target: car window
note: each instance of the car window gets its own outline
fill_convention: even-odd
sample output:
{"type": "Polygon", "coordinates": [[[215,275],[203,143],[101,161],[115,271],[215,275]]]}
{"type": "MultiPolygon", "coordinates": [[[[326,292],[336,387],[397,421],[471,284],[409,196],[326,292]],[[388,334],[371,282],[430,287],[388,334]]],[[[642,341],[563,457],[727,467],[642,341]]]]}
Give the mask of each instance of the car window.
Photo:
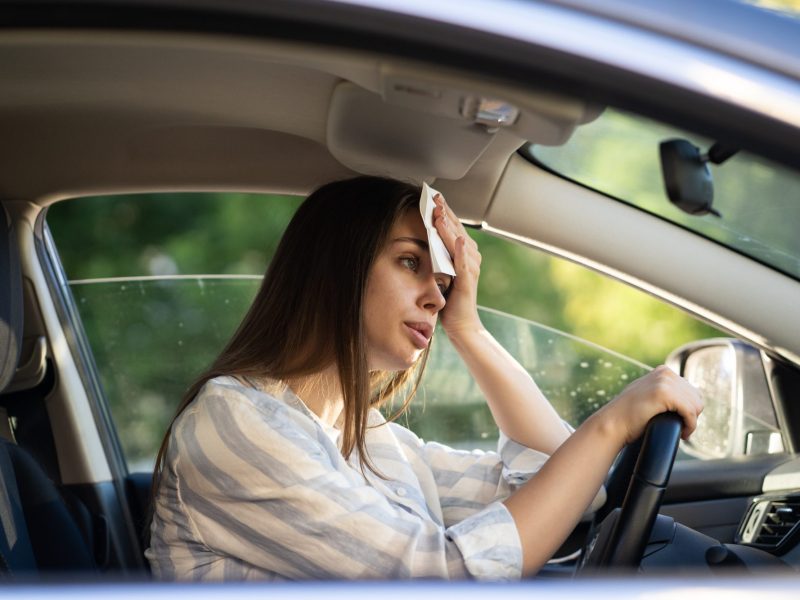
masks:
{"type": "Polygon", "coordinates": [[[718,214],[690,214],[670,202],[662,172],[661,142],[681,140],[699,149],[699,156],[707,155],[716,142],[650,120],[608,108],[598,119],[578,129],[565,145],[554,147],[528,145],[525,151],[527,155],[554,172],[669,220],[762,262],[800,280],[800,237],[796,235],[796,224],[800,219],[800,179],[795,172],[751,154],[720,144],[717,164],[712,160],[706,163],[713,186],[713,209],[718,214]]]}
{"type": "Polygon", "coordinates": [[[256,293],[260,282],[260,276],[170,276],[71,281],[70,287],[92,350],[100,379],[130,471],[150,470],[164,432],[184,390],[215,357],[235,329],[256,293]]]}
{"type": "Polygon", "coordinates": [[[213,359],[236,328],[260,285],[261,277],[283,231],[301,199],[295,197],[248,194],[147,194],[82,198],[57,204],[48,211],[47,223],[69,282],[69,288],[91,350],[99,379],[130,470],[151,470],[161,438],[185,389],[213,359]]]}
{"type": "MultiPolygon", "coordinates": [[[[68,288],[94,359],[98,377],[130,470],[150,470],[161,438],[184,390],[218,353],[237,326],[258,289],[263,274],[281,234],[301,199],[295,197],[248,194],[148,194],[81,198],[55,204],[48,210],[47,223],[68,279],[68,288]]],[[[483,323],[532,375],[565,420],[575,426],[678,346],[692,340],[721,336],[720,332],[647,295],[561,259],[473,230],[484,257],[479,298],[483,323]]],[[[398,418],[424,438],[464,448],[492,448],[499,434],[481,394],[442,331],[437,332],[420,392],[408,413],[398,418]]]]}
{"type": "MultiPolygon", "coordinates": [[[[482,306],[479,313],[485,326],[534,378],[540,388],[566,422],[575,427],[619,393],[627,384],[650,370],[646,365],[555,329],[482,306]]],[[[454,447],[495,449],[499,432],[477,385],[466,370],[443,331],[437,331],[429,363],[421,387],[407,414],[400,418],[400,422],[407,425],[423,438],[436,440],[454,447]]]]}

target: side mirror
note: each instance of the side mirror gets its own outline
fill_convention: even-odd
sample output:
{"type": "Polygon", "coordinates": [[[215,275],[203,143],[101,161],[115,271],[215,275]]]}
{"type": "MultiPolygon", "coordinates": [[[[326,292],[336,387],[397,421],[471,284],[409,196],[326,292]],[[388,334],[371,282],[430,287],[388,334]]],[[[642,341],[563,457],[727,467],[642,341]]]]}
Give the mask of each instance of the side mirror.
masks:
{"type": "Polygon", "coordinates": [[[709,459],[784,452],[785,446],[769,387],[761,351],[739,340],[726,338],[704,340],[688,344],[673,351],[665,362],[699,389],[705,402],[705,408],[694,434],[682,447],[683,451],[698,458],[709,459]]]}

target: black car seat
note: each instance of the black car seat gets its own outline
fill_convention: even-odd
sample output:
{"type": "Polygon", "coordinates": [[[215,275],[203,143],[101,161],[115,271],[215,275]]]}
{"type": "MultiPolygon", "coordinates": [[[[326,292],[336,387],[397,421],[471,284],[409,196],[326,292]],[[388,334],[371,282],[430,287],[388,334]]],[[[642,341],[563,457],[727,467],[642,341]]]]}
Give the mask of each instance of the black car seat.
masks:
{"type": "MultiPolygon", "coordinates": [[[[95,564],[86,539],[55,485],[36,461],[27,451],[8,440],[0,439],[0,577],[29,576],[57,571],[75,573],[95,570],[95,564]]],[[[13,378],[18,363],[22,339],[23,315],[22,283],[18,250],[13,229],[5,209],[0,204],[0,394],[6,388],[13,378]]]]}

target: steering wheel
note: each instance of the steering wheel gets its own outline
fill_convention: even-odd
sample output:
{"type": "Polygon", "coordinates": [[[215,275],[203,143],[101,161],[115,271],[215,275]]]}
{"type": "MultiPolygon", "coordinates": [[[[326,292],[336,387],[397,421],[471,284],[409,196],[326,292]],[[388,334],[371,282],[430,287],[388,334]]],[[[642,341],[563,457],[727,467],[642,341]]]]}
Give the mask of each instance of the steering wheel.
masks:
{"type": "Polygon", "coordinates": [[[675,413],[663,413],[651,419],[641,440],[624,449],[609,478],[610,491],[607,503],[612,506],[602,514],[605,518],[587,545],[580,569],[638,567],[641,560],[662,501],[676,455],[682,427],[682,419],[675,413]],[[620,481],[623,477],[628,479],[627,491],[619,509],[615,508],[615,497],[621,488],[620,481]],[[630,471],[634,455],[636,459],[630,477],[626,477],[630,471]]]}

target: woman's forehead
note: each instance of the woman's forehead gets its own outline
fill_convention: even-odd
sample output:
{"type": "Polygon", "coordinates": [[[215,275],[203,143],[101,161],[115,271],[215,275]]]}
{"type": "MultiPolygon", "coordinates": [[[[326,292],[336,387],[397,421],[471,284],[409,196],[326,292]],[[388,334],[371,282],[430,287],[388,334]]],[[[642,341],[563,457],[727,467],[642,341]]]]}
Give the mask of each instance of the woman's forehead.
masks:
{"type": "Polygon", "coordinates": [[[421,216],[418,211],[412,208],[408,210],[395,221],[390,232],[390,239],[401,237],[411,237],[426,240],[427,236],[424,224],[421,216]]]}

